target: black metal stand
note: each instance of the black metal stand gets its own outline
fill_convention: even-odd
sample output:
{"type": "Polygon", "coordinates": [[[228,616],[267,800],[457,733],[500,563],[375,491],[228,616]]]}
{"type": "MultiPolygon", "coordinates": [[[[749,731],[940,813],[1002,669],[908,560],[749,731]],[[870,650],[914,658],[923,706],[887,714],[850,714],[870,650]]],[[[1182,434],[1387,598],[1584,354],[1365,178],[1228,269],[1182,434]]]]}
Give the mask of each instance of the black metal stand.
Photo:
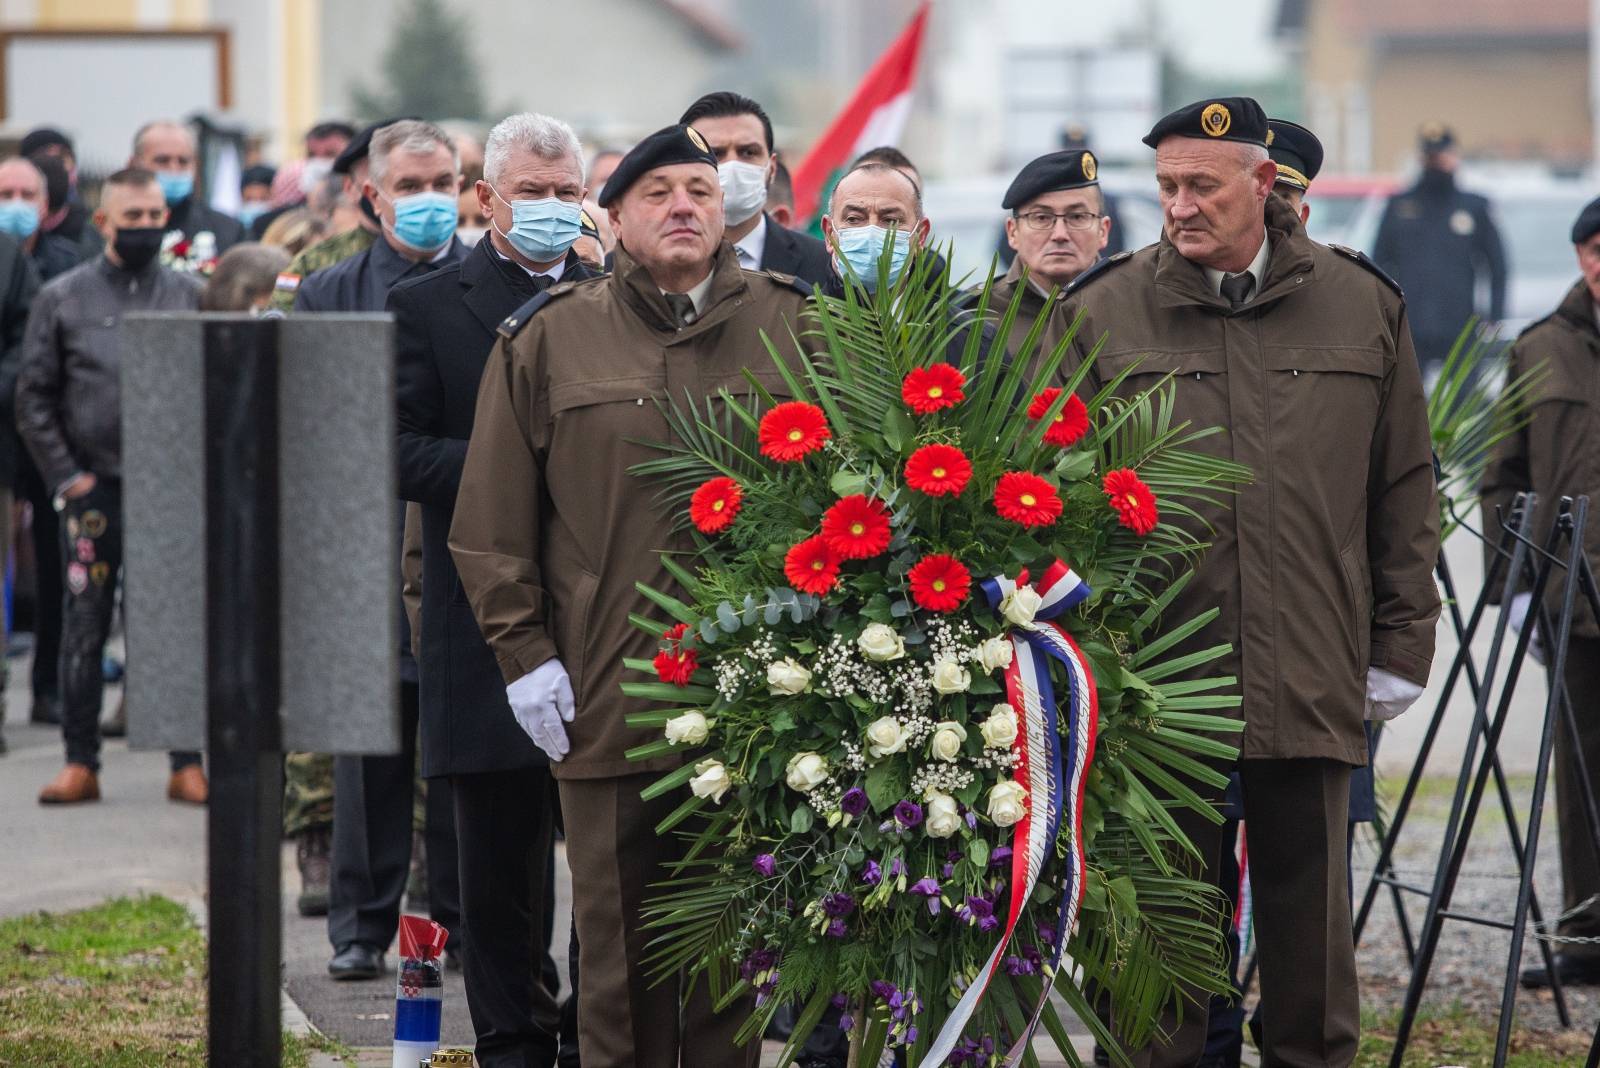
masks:
{"type": "MultiPolygon", "coordinates": [[[[1456,588],[1447,560],[1441,552],[1436,571],[1459,646],[1392,820],[1381,835],[1379,854],[1353,923],[1358,946],[1381,885],[1389,887],[1408,963],[1415,965],[1416,948],[1403,895],[1407,893],[1429,898],[1433,890],[1404,880],[1394,868],[1393,855],[1458,683],[1464,675],[1473,704],[1475,719],[1462,765],[1463,771],[1471,765],[1478,738],[1487,732],[1488,723],[1479,706],[1483,687],[1470,648],[1488,607],[1491,593],[1506,572],[1516,540],[1512,529],[1521,522],[1520,512],[1514,512],[1509,527],[1502,530],[1478,598],[1464,621],[1456,588]]],[[[1498,798],[1514,854],[1520,869],[1524,854],[1520,822],[1503,768],[1496,752],[1488,754],[1498,798]]],[[[1548,944],[1541,941],[1540,950],[1553,977],[1552,990],[1558,1016],[1564,1026],[1570,1026],[1570,1015],[1563,988],[1554,970],[1553,954],[1548,944]]],[[[1453,810],[1443,852],[1448,851],[1459,811],[1453,810]]],[[[1535,923],[1543,923],[1543,914],[1536,895],[1530,903],[1535,923]]],[[[1481,534],[1463,527],[1483,541],[1481,534]]]]}
{"type": "MultiPolygon", "coordinates": [[[[1563,679],[1577,594],[1581,588],[1593,609],[1600,613],[1600,599],[1582,549],[1589,499],[1565,500],[1542,549],[1528,541],[1535,501],[1530,494],[1524,498],[1501,603],[1508,607],[1519,588],[1518,577],[1532,566],[1531,603],[1538,608],[1540,633],[1552,636],[1551,686],[1546,705],[1525,844],[1518,857],[1518,895],[1512,921],[1451,911],[1450,905],[1489,777],[1495,767],[1497,748],[1535,628],[1525,625],[1518,634],[1492,722],[1485,718],[1509,621],[1504,608],[1497,619],[1481,686],[1478,690],[1474,722],[1456,789],[1391,1060],[1391,1068],[1401,1067],[1445,919],[1458,920],[1510,931],[1511,943],[1506,966],[1494,1064],[1501,1068],[1506,1060],[1524,938],[1533,896],[1532,885],[1557,722],[1563,723],[1576,744],[1575,722],[1563,679]],[[1542,601],[1553,567],[1564,568],[1561,611],[1552,630],[1542,601]],[[1484,734],[1485,750],[1481,759],[1475,754],[1480,732],[1484,734]],[[1557,556],[1565,542],[1565,560],[1557,556]]],[[[1600,849],[1600,816],[1593,798],[1584,790],[1586,827],[1600,849]]],[[[1588,784],[1587,772],[1578,745],[1573,745],[1577,782],[1588,784]]]]}
{"type": "Polygon", "coordinates": [[[277,348],[275,323],[217,322],[205,324],[207,657],[207,730],[210,765],[209,848],[209,1065],[213,1068],[276,1068],[281,1058],[280,982],[281,934],[279,839],[282,787],[279,747],[279,562],[277,436],[277,348]]]}

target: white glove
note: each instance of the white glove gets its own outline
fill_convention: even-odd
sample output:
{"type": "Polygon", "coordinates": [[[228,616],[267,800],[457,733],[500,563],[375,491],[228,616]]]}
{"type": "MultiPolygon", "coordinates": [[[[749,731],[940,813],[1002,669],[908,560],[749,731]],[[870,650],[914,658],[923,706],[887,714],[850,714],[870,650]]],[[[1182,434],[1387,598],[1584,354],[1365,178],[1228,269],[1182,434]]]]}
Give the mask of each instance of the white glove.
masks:
{"type": "MultiPolygon", "coordinates": [[[[1509,608],[1509,624],[1513,630],[1519,632],[1523,629],[1532,606],[1532,594],[1528,592],[1515,594],[1509,608]]],[[[1542,641],[1542,629],[1536,628],[1530,640],[1528,651],[1530,656],[1539,664],[1544,665],[1546,661],[1542,641]]]]}
{"type": "Polygon", "coordinates": [[[1366,680],[1366,696],[1365,719],[1384,722],[1394,719],[1406,711],[1424,693],[1424,688],[1410,681],[1378,668],[1369,668],[1366,680]]]}
{"type": "Polygon", "coordinates": [[[560,762],[569,751],[570,746],[563,724],[572,722],[575,714],[575,701],[569,677],[559,659],[552,658],[507,687],[507,698],[517,722],[534,743],[554,762],[560,762]]]}

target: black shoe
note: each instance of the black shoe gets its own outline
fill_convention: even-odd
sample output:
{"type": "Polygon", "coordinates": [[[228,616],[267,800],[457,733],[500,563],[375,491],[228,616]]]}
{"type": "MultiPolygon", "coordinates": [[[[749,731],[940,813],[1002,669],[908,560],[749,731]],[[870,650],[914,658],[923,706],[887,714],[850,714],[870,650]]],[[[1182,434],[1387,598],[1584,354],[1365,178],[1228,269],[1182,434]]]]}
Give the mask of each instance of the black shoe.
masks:
{"type": "MultiPolygon", "coordinates": [[[[1563,986],[1600,985],[1600,958],[1575,956],[1556,952],[1554,959],[1558,975],[1563,986]]],[[[1522,987],[1529,989],[1547,988],[1551,985],[1549,973],[1544,964],[1527,967],[1521,972],[1520,981],[1522,987]]]]}
{"type": "Polygon", "coordinates": [[[351,943],[338,950],[330,961],[328,967],[329,975],[336,980],[347,981],[376,979],[382,976],[384,970],[382,953],[375,948],[361,943],[351,943]]]}
{"type": "Polygon", "coordinates": [[[62,723],[59,701],[53,697],[35,697],[30,712],[30,722],[35,725],[58,726],[62,723]]]}

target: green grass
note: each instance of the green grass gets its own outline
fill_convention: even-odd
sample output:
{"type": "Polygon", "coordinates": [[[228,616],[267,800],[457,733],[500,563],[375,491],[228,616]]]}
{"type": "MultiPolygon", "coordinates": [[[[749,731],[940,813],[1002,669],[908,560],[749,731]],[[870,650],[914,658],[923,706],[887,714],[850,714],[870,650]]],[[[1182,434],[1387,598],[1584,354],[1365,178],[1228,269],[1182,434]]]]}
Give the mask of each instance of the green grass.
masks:
{"type": "MultiPolygon", "coordinates": [[[[206,1063],[205,938],[183,906],[162,897],[119,898],[92,909],[63,914],[41,913],[0,922],[0,1064],[8,1068],[200,1068],[206,1063]]],[[[284,1068],[306,1068],[312,1051],[345,1052],[319,1035],[308,1039],[284,1035],[284,1068]]]]}
{"type": "MultiPolygon", "coordinates": [[[[1461,1005],[1442,1010],[1425,1011],[1412,1029],[1404,1064],[1417,1066],[1458,1065],[1467,1068],[1488,1068],[1493,1062],[1497,1023],[1487,1016],[1475,1014],[1461,1005]]],[[[1567,1068],[1584,1063],[1593,1033],[1583,1028],[1560,1032],[1520,1028],[1512,1031],[1508,1064],[1509,1068],[1567,1068]]],[[[1393,1049],[1398,1010],[1378,1015],[1368,1010],[1363,1012],[1361,1045],[1355,1063],[1358,1068],[1387,1066],[1393,1049]]]]}

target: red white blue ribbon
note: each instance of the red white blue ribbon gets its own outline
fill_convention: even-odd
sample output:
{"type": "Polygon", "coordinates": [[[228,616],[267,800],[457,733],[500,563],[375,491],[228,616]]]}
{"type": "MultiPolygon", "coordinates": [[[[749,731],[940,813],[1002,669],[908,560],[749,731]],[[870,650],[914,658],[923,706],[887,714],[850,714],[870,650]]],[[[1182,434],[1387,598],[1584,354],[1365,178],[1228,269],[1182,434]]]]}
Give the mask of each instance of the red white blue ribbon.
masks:
{"type": "Polygon", "coordinates": [[[1080,827],[1083,796],[1097,731],[1098,703],[1093,677],[1078,645],[1054,618],[1085,600],[1092,592],[1086,583],[1058,559],[1031,588],[1026,569],[1015,580],[1000,576],[979,583],[993,610],[1003,614],[1003,605],[1020,589],[1030,588],[1042,599],[1029,622],[1010,620],[1013,629],[1007,634],[1014,654],[1005,675],[1008,699],[1018,713],[1020,729],[1012,748],[1017,758],[1013,777],[1029,791],[1025,815],[1015,826],[1008,918],[996,948],[955,1007],[921,1063],[924,1068],[942,1065],[954,1048],[1005,955],[1022,916],[1062,832],[1069,835],[1057,928],[1039,1004],[1004,1062],[1010,1065],[1027,1045],[1041,1015],[1066,942],[1076,926],[1084,889],[1086,863],[1080,827]],[[1065,709],[1058,709],[1050,671],[1051,658],[1064,664],[1067,686],[1065,709]]]}

